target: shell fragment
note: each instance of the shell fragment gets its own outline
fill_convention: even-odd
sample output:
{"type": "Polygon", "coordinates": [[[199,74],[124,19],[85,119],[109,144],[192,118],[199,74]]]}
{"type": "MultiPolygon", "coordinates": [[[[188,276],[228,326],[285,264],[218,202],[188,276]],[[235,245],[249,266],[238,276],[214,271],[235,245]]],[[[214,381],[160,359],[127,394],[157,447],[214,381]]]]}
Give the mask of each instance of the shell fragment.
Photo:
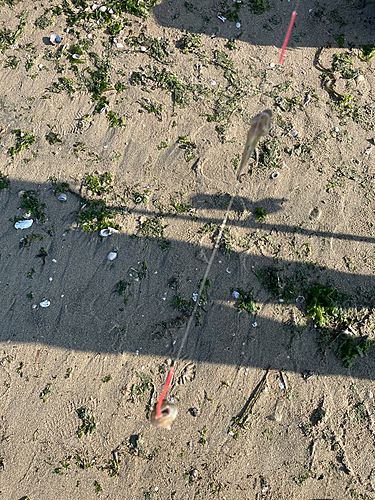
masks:
{"type": "Polygon", "coordinates": [[[33,219],[29,219],[27,220],[21,220],[15,223],[14,226],[17,229],[26,229],[32,226],[33,222],[33,219]]]}

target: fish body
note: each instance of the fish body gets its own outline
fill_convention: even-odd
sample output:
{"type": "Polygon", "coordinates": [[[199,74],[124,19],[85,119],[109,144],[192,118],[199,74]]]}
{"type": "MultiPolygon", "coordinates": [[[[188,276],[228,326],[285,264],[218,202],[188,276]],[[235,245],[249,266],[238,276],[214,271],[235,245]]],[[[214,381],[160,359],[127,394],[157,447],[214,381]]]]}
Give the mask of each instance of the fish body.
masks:
{"type": "Polygon", "coordinates": [[[246,145],[244,150],[238,172],[237,179],[240,180],[244,166],[247,164],[260,138],[268,133],[270,128],[272,115],[272,111],[268,109],[253,118],[250,123],[250,128],[248,132],[246,145]]]}
{"type": "Polygon", "coordinates": [[[165,400],[164,399],[161,406],[160,417],[156,419],[156,405],[151,413],[150,420],[152,425],[156,427],[164,427],[170,431],[171,425],[176,418],[178,413],[177,407],[176,405],[165,400]]]}

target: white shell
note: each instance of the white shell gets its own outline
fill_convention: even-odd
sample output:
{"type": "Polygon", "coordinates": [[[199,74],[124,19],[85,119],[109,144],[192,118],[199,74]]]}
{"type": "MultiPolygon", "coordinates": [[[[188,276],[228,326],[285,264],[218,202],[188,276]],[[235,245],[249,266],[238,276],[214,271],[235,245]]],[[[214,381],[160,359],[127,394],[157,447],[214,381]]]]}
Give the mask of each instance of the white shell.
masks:
{"type": "Polygon", "coordinates": [[[109,228],[102,229],[99,233],[100,236],[102,237],[106,237],[116,233],[119,233],[119,231],[113,228],[109,227],[109,228]]]}
{"type": "Polygon", "coordinates": [[[58,197],[58,200],[62,202],[68,201],[67,200],[67,195],[65,193],[61,193],[58,197]]]}
{"type": "Polygon", "coordinates": [[[298,133],[297,131],[293,130],[292,129],[291,134],[293,137],[297,137],[298,133]]]}
{"type": "Polygon", "coordinates": [[[277,179],[279,176],[280,175],[279,172],[276,171],[272,173],[271,176],[272,179],[277,179]]]}
{"type": "Polygon", "coordinates": [[[45,300],[39,303],[40,307],[45,308],[49,307],[50,305],[51,304],[49,300],[45,299],[45,300]]]}
{"type": "Polygon", "coordinates": [[[147,50],[147,48],[145,46],[141,46],[140,49],[141,52],[146,52],[147,50]]]}
{"type": "Polygon", "coordinates": [[[115,252],[111,252],[107,255],[107,259],[111,261],[115,260],[117,257],[117,253],[115,252]]]}
{"type": "Polygon", "coordinates": [[[26,229],[32,226],[33,222],[33,219],[29,219],[27,220],[22,220],[15,223],[14,227],[17,229],[26,229]]]}
{"type": "Polygon", "coordinates": [[[50,40],[51,44],[55,45],[61,43],[62,40],[60,36],[56,34],[52,34],[50,37],[50,40]]]}
{"type": "Polygon", "coordinates": [[[73,54],[72,57],[74,59],[80,59],[80,55],[76,54],[73,54]]]}
{"type": "Polygon", "coordinates": [[[240,28],[241,27],[241,23],[237,22],[236,24],[236,28],[240,28]]]}
{"type": "Polygon", "coordinates": [[[233,297],[237,299],[239,296],[240,295],[238,291],[233,291],[232,294],[233,297]]]}
{"type": "Polygon", "coordinates": [[[116,48],[123,48],[124,47],[123,44],[118,42],[117,44],[116,42],[116,48]]]}
{"type": "Polygon", "coordinates": [[[100,12],[105,12],[107,9],[107,7],[105,6],[101,6],[99,9],[100,12]]]}

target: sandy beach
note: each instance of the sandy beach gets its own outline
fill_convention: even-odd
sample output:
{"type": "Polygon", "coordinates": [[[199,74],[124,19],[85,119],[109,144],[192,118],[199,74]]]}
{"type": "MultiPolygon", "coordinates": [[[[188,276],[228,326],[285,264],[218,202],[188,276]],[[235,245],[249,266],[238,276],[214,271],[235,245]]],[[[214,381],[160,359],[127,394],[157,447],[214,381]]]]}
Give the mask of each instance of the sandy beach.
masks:
{"type": "Polygon", "coordinates": [[[92,499],[177,500],[193,499],[310,500],[375,499],[375,365],[374,334],[375,264],[375,48],[374,43],[375,3],[367,1],[301,3],[282,63],[278,64],[281,48],[295,4],[279,0],[216,1],[75,1],[3,0],[0,9],[0,299],[0,500],[92,499]],[[267,109],[273,110],[270,130],[260,140],[240,182],[236,175],[252,118],[267,109]],[[149,418],[172,364],[176,370],[166,398],[179,409],[170,430],[152,426],[149,418]],[[233,204],[200,298],[198,292],[232,195],[233,204]],[[192,313],[192,327],[184,337],[192,313]]]}

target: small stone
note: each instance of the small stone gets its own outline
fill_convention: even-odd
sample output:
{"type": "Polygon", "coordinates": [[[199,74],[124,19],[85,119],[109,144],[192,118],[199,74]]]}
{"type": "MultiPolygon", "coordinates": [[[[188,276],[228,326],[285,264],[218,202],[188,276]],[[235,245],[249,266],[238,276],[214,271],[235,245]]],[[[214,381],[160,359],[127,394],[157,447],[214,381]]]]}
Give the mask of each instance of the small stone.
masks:
{"type": "Polygon", "coordinates": [[[356,83],[358,84],[365,81],[365,77],[362,75],[358,75],[355,79],[356,83]]]}
{"type": "Polygon", "coordinates": [[[216,86],[216,81],[215,80],[211,80],[209,83],[209,84],[214,86],[215,84],[216,86]]]}
{"type": "Polygon", "coordinates": [[[146,52],[147,50],[148,49],[144,46],[141,46],[139,50],[142,52],[146,52]]]}
{"type": "Polygon", "coordinates": [[[240,28],[241,27],[241,23],[237,22],[236,24],[236,28],[240,28]]]}
{"type": "Polygon", "coordinates": [[[49,307],[51,303],[49,300],[45,299],[45,300],[39,303],[40,307],[45,308],[49,307]]]}
{"type": "Polygon", "coordinates": [[[15,223],[14,226],[17,229],[26,229],[32,226],[33,223],[33,219],[29,219],[27,220],[22,220],[15,223]]]}
{"type": "Polygon", "coordinates": [[[117,252],[111,252],[107,255],[107,259],[110,261],[112,261],[116,259],[117,257],[117,252]]]}
{"type": "Polygon", "coordinates": [[[199,413],[199,410],[196,408],[194,407],[189,409],[190,414],[194,417],[197,417],[199,413]]]}
{"type": "Polygon", "coordinates": [[[67,195],[65,193],[61,193],[58,197],[58,200],[62,202],[66,202],[67,200],[67,195]]]}
{"type": "Polygon", "coordinates": [[[276,64],[272,62],[268,65],[272,68],[273,68],[277,65],[276,64]]]}
{"type": "Polygon", "coordinates": [[[293,137],[297,137],[298,133],[297,131],[293,130],[292,129],[291,134],[293,137]]]}

